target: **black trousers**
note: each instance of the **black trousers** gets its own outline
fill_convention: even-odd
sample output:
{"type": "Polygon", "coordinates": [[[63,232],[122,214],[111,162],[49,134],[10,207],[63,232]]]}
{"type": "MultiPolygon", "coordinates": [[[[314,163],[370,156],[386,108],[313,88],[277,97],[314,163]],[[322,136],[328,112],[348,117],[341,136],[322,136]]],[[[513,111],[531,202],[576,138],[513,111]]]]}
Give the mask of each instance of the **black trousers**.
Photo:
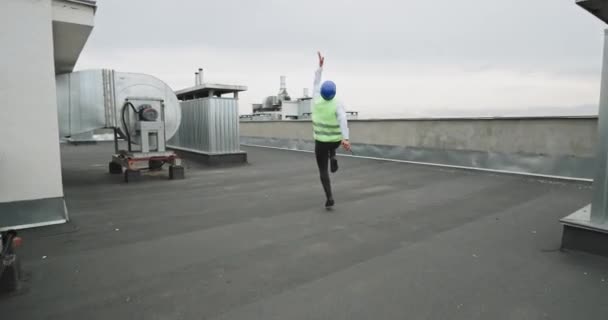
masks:
{"type": "Polygon", "coordinates": [[[333,199],[328,169],[329,163],[330,158],[334,158],[336,155],[336,149],[340,146],[341,142],[325,142],[315,141],[315,154],[318,168],[322,185],[327,198],[328,199],[333,199]]]}

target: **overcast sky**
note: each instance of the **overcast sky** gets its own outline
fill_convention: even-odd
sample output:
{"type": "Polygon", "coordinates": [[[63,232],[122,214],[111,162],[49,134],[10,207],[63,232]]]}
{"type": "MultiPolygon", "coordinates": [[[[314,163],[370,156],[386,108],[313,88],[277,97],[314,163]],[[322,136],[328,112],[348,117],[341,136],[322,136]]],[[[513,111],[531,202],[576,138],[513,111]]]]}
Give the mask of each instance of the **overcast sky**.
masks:
{"type": "Polygon", "coordinates": [[[326,56],[325,78],[337,82],[339,98],[351,109],[361,111],[363,116],[416,116],[465,114],[496,115],[514,111],[523,113],[550,108],[576,111],[595,109],[599,96],[599,81],[604,24],[576,5],[574,0],[431,0],[378,0],[370,1],[322,0],[185,0],[163,1],[137,0],[99,0],[94,30],[77,65],[77,69],[110,68],[125,72],[140,72],[155,75],[177,90],[193,85],[194,72],[199,65],[205,69],[205,81],[209,82],[247,85],[250,90],[241,96],[241,112],[251,111],[250,105],[278,92],[280,74],[287,76],[288,93],[299,98],[304,87],[311,88],[316,62],[316,51],[320,49],[326,56]]]}

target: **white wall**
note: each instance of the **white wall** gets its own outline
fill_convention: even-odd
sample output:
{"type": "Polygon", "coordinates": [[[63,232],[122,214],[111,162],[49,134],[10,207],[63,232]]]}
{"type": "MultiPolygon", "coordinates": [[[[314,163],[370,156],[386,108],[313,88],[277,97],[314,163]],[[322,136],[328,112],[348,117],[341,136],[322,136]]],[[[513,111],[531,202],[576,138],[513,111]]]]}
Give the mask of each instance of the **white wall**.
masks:
{"type": "Polygon", "coordinates": [[[58,197],[63,197],[61,177],[54,67],[51,0],[0,0],[0,167],[0,202],[8,202],[58,197]]]}

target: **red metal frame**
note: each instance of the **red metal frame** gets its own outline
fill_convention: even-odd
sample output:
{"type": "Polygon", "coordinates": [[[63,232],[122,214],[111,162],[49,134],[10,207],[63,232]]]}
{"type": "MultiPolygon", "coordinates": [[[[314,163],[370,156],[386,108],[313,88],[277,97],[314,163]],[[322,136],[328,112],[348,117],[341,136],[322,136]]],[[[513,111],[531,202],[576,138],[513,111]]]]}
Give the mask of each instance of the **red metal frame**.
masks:
{"type": "Polygon", "coordinates": [[[128,169],[132,169],[132,168],[131,164],[135,162],[140,162],[154,160],[164,161],[169,162],[169,161],[173,162],[175,160],[180,158],[176,155],[171,155],[173,156],[159,156],[142,158],[138,158],[126,157],[127,163],[127,167],[128,169]]]}

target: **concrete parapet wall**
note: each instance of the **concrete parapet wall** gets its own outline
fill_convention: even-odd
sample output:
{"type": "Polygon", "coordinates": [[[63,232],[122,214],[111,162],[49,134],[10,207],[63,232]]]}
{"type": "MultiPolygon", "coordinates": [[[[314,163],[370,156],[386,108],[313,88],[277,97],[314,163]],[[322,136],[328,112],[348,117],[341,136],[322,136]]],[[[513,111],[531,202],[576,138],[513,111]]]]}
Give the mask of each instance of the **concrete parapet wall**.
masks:
{"type": "MultiPolygon", "coordinates": [[[[514,118],[424,119],[350,120],[351,138],[356,155],[457,166],[574,178],[591,179],[593,175],[593,161],[597,136],[597,117],[556,117],[554,118],[514,118]]],[[[312,150],[311,121],[265,121],[263,122],[244,122],[240,123],[241,141],[246,144],[252,144],[293,149],[312,150]]]]}

